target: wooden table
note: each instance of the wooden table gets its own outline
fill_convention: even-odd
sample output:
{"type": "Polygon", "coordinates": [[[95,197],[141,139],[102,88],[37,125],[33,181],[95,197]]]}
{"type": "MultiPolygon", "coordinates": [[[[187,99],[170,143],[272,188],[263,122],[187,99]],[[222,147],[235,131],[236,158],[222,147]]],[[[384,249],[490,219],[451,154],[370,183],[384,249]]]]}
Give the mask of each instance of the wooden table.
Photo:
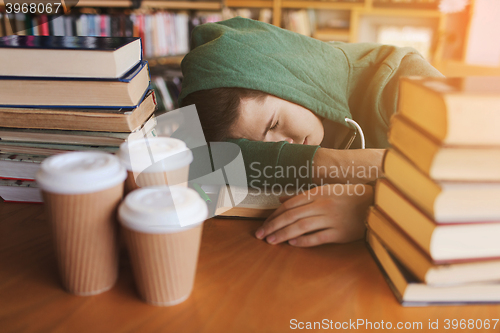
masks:
{"type": "MultiPolygon", "coordinates": [[[[438,320],[441,328],[445,319],[488,319],[500,317],[500,306],[489,305],[406,308],[399,305],[362,241],[343,245],[331,244],[313,248],[294,248],[288,245],[272,246],[256,239],[253,234],[261,222],[250,220],[211,219],[205,223],[194,290],[188,301],[173,307],[155,307],[142,302],[136,293],[128,260],[123,255],[118,283],[109,291],[96,296],[82,297],[66,293],[60,285],[48,227],[43,212],[43,205],[31,204],[9,204],[0,202],[0,332],[272,332],[291,332],[291,320],[304,323],[318,321],[348,322],[360,319],[372,322],[422,322],[423,332],[427,331],[428,322],[438,320]]],[[[500,331],[498,325],[495,331],[491,329],[486,332],[500,331]]],[[[363,325],[358,331],[367,331],[363,325]]]]}

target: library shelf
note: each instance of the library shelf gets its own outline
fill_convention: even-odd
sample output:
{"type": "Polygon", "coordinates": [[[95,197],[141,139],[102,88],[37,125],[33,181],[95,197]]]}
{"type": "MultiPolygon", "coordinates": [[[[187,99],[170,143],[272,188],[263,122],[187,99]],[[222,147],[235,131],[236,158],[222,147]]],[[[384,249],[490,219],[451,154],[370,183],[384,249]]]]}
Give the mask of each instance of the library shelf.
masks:
{"type": "Polygon", "coordinates": [[[227,7],[231,7],[235,8],[239,7],[242,8],[272,8],[273,6],[273,1],[271,0],[226,0],[225,4],[226,4],[227,7]]]}
{"type": "Polygon", "coordinates": [[[314,32],[312,37],[323,41],[341,41],[348,42],[350,37],[350,29],[348,28],[343,29],[337,28],[319,28],[314,32]]]}
{"type": "Polygon", "coordinates": [[[133,2],[132,1],[122,0],[104,1],[96,0],[79,0],[77,4],[76,3],[76,7],[114,7],[125,8],[132,7],[133,2]]]}
{"type": "MultiPolygon", "coordinates": [[[[190,10],[188,9],[203,10],[219,10],[223,7],[220,1],[142,1],[140,8],[163,9],[183,9],[190,10]]],[[[103,8],[107,7],[112,8],[112,7],[129,8],[133,6],[133,2],[125,0],[111,0],[107,1],[91,0],[80,0],[76,6],[79,7],[99,7],[103,8]]]]}
{"type": "Polygon", "coordinates": [[[391,8],[386,7],[382,8],[371,7],[373,8],[367,8],[362,6],[354,9],[361,15],[386,16],[404,17],[431,18],[439,18],[444,15],[437,10],[425,9],[413,9],[391,8]]]}
{"type": "Polygon", "coordinates": [[[147,60],[150,67],[163,66],[180,66],[180,64],[185,55],[184,54],[180,55],[175,55],[152,58],[148,58],[144,60],[147,60]]]}
{"type": "Polygon", "coordinates": [[[347,2],[325,1],[302,1],[286,0],[281,2],[281,8],[299,9],[303,8],[322,9],[347,10],[358,8],[364,8],[365,4],[362,2],[347,2]]]}
{"type": "Polygon", "coordinates": [[[468,64],[463,61],[459,60],[443,60],[435,63],[434,65],[443,75],[448,76],[464,77],[467,76],[500,76],[500,66],[494,67],[481,66],[477,65],[472,65],[468,64]]]}
{"type": "Polygon", "coordinates": [[[223,7],[220,1],[142,1],[141,8],[171,9],[183,9],[206,10],[219,10],[223,7]]]}

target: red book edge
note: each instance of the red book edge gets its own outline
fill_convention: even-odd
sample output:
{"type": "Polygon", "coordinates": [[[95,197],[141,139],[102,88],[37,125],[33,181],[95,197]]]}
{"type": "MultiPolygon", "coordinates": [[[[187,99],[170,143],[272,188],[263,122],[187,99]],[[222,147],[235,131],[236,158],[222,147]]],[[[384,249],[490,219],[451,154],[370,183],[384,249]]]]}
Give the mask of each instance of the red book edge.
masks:
{"type": "Polygon", "coordinates": [[[0,179],[11,180],[18,180],[31,182],[35,182],[35,179],[21,178],[5,177],[0,176],[0,179]]]}

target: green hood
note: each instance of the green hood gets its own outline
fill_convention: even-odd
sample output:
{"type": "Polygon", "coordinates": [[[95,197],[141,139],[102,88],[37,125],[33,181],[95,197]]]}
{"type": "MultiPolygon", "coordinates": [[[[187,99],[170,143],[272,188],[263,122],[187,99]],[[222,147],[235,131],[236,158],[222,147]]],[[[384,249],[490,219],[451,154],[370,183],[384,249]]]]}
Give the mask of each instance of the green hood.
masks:
{"type": "MultiPolygon", "coordinates": [[[[397,111],[399,77],[412,75],[427,76],[443,76],[414,49],[371,43],[346,43],[338,42],[326,43],[264,23],[238,17],[223,22],[204,24],[194,29],[191,39],[191,50],[184,58],[181,65],[184,77],[179,103],[186,95],[200,90],[223,87],[238,87],[260,90],[300,105],[325,118],[345,125],[344,117],[354,119],[364,131],[367,148],[388,148],[387,134],[390,117],[397,111]]],[[[249,183],[256,180],[262,183],[269,180],[251,167],[256,161],[263,170],[270,165],[275,171],[285,167],[294,166],[297,170],[312,165],[314,155],[318,147],[280,142],[262,142],[240,139],[232,141],[240,146],[244,159],[249,183]]],[[[270,186],[276,182],[286,184],[295,179],[277,178],[270,181],[270,186]]],[[[311,183],[311,177],[300,178],[300,183],[311,183]]]]}
{"type": "Polygon", "coordinates": [[[351,118],[347,99],[349,67],[346,57],[342,51],[330,44],[264,23],[258,21],[238,17],[224,21],[200,25],[193,30],[191,41],[191,50],[184,58],[181,65],[184,77],[179,102],[188,94],[201,90],[224,87],[237,87],[260,90],[300,105],[323,117],[342,123],[345,117],[351,118]]]}

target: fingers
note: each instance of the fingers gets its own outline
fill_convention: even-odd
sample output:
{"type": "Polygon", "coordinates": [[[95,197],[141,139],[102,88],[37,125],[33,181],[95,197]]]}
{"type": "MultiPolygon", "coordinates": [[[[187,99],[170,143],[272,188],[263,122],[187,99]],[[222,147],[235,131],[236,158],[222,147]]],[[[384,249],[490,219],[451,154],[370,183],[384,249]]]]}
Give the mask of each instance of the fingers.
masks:
{"type": "Polygon", "coordinates": [[[303,194],[299,195],[293,196],[282,203],[264,222],[264,224],[265,224],[272,220],[276,217],[284,212],[284,211],[292,209],[308,203],[312,201],[312,198],[311,198],[306,195],[301,195],[303,194]]]}
{"type": "Polygon", "coordinates": [[[290,240],[298,237],[306,233],[312,232],[316,230],[320,230],[326,228],[326,223],[327,217],[323,216],[314,216],[312,217],[307,217],[300,219],[293,223],[269,235],[266,239],[268,243],[272,244],[276,244],[290,240]]]}
{"type": "Polygon", "coordinates": [[[293,197],[295,196],[282,196],[278,198],[281,203],[282,203],[292,198],[293,197]]]}
{"type": "Polygon", "coordinates": [[[338,242],[341,240],[341,236],[337,229],[330,228],[328,229],[322,230],[311,234],[305,235],[289,240],[288,243],[293,246],[300,247],[310,247],[319,245],[327,243],[338,242]]]}
{"type": "MultiPolygon", "coordinates": [[[[312,216],[319,215],[315,210],[310,207],[310,203],[306,203],[305,205],[301,205],[287,210],[282,213],[271,220],[266,220],[261,227],[257,230],[256,235],[257,239],[262,239],[274,232],[291,224],[303,218],[312,216]]],[[[288,201],[283,204],[284,206],[288,201]]]]}

